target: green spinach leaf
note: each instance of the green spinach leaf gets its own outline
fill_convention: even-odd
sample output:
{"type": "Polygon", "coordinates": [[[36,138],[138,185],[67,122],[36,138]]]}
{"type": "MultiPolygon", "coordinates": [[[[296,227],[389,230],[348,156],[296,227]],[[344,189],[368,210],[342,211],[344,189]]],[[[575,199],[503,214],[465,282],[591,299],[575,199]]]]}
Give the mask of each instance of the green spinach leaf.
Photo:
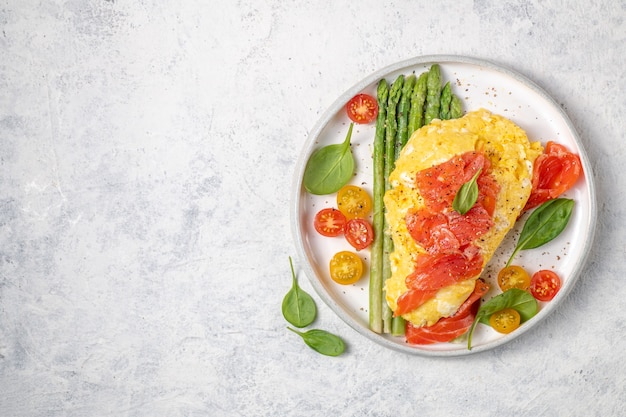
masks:
{"type": "Polygon", "coordinates": [[[287,321],[294,326],[300,328],[307,326],[314,321],[317,313],[315,302],[311,296],[299,287],[293,265],[291,257],[289,257],[292,275],[292,286],[288,293],[285,296],[282,302],[282,314],[287,321]]]}
{"type": "Polygon", "coordinates": [[[492,298],[481,305],[477,312],[474,320],[468,334],[468,350],[471,350],[472,335],[476,326],[479,322],[489,325],[489,317],[495,313],[506,308],[511,308],[516,310],[520,315],[522,323],[533,317],[538,312],[538,304],[535,298],[529,292],[516,288],[512,288],[492,298]]]}
{"type": "Polygon", "coordinates": [[[323,330],[316,329],[312,329],[305,332],[300,332],[292,328],[288,327],[286,328],[299,335],[309,347],[321,354],[329,356],[337,356],[343,353],[345,349],[345,344],[341,338],[333,334],[323,330]]]}
{"type": "Polygon", "coordinates": [[[560,234],[567,225],[571,216],[574,204],[572,199],[558,198],[546,202],[533,211],[525,223],[515,248],[506,265],[509,266],[515,255],[521,250],[536,248],[552,240],[560,234]]]}
{"type": "Polygon", "coordinates": [[[477,179],[482,169],[479,169],[476,173],[470,180],[462,185],[455,196],[452,207],[456,211],[462,215],[466,214],[474,205],[477,201],[479,192],[477,183],[477,179]]]}
{"type": "Polygon", "coordinates": [[[313,152],[309,159],[305,168],[303,179],[303,184],[306,190],[312,194],[319,195],[331,194],[337,191],[348,182],[354,173],[355,163],[353,155],[350,147],[350,143],[353,127],[353,123],[351,123],[346,138],[343,143],[328,145],[313,152]]]}

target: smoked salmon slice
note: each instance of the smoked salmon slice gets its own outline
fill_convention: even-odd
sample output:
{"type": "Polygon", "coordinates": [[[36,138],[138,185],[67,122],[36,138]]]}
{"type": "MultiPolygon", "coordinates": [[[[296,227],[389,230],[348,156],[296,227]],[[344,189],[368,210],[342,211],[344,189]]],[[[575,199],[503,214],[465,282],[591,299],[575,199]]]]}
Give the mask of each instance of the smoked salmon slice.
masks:
{"type": "Polygon", "coordinates": [[[394,316],[403,315],[419,307],[434,296],[442,288],[479,275],[483,266],[483,259],[473,242],[492,228],[494,224],[493,213],[499,186],[490,172],[490,162],[481,152],[472,151],[453,157],[448,161],[420,171],[416,175],[416,184],[424,200],[424,206],[418,209],[409,211],[404,219],[410,236],[427,252],[418,256],[414,272],[406,277],[407,291],[398,298],[394,316]],[[452,203],[456,194],[461,186],[472,179],[479,172],[477,180],[478,190],[478,198],[474,206],[465,214],[461,214],[452,209],[452,203]]]}

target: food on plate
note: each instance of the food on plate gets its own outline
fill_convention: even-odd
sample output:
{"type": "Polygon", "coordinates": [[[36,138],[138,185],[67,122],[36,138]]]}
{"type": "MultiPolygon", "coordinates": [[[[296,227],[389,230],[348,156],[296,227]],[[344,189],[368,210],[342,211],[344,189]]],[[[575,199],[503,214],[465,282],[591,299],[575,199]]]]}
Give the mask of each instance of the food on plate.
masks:
{"type": "Polygon", "coordinates": [[[355,218],[366,218],[369,214],[372,208],[372,199],[366,191],[360,187],[353,185],[346,185],[337,192],[337,207],[344,215],[349,220],[355,218]]]}
{"type": "Polygon", "coordinates": [[[406,144],[409,134],[409,118],[411,102],[411,98],[417,78],[413,73],[404,79],[404,81],[397,110],[397,136],[395,141],[396,147],[395,151],[396,157],[402,147],[406,144]]]}
{"type": "Polygon", "coordinates": [[[548,301],[554,297],[560,288],[560,280],[554,272],[546,270],[538,271],[530,280],[524,268],[509,265],[516,253],[521,250],[537,248],[551,241],[561,233],[569,222],[574,204],[574,200],[563,198],[558,198],[544,202],[532,212],[525,222],[516,246],[505,266],[498,275],[498,284],[504,292],[480,306],[469,330],[468,341],[468,349],[471,349],[472,334],[478,322],[490,325],[503,334],[514,330],[518,325],[511,330],[510,326],[503,331],[502,321],[512,316],[499,315],[496,319],[491,316],[499,314],[503,308],[512,308],[520,314],[520,324],[531,318],[537,311],[537,300],[548,301]]]}
{"type": "Polygon", "coordinates": [[[429,69],[427,81],[427,93],[425,105],[424,124],[425,125],[429,124],[433,120],[440,117],[440,113],[441,103],[440,103],[442,87],[441,82],[441,76],[440,69],[438,64],[433,64],[429,69]]]}
{"type": "Polygon", "coordinates": [[[374,238],[374,233],[371,224],[365,219],[355,218],[357,219],[348,220],[344,228],[344,235],[349,244],[357,250],[362,250],[370,246],[374,238]]]}
{"type": "Polygon", "coordinates": [[[344,214],[340,210],[333,208],[324,208],[317,213],[314,219],[314,227],[317,232],[323,236],[330,237],[335,237],[343,234],[345,223],[346,225],[347,220],[344,214]]]}
{"type": "Polygon", "coordinates": [[[385,141],[387,113],[387,102],[389,94],[389,86],[385,78],[379,81],[377,88],[377,99],[379,107],[379,112],[377,117],[373,147],[373,209],[372,224],[374,235],[374,239],[371,246],[370,261],[369,300],[369,328],[376,333],[382,333],[384,329],[383,320],[383,311],[388,312],[388,307],[383,302],[382,290],[383,284],[382,270],[385,257],[383,249],[384,231],[384,210],[383,197],[385,190],[385,151],[386,145],[385,141]]]}
{"type": "Polygon", "coordinates": [[[412,93],[411,94],[411,106],[409,112],[409,121],[408,123],[409,135],[423,125],[424,107],[427,91],[427,86],[428,72],[424,71],[417,79],[412,93]]]}
{"type": "Polygon", "coordinates": [[[533,211],[525,222],[519,237],[515,248],[505,266],[509,266],[517,253],[522,250],[533,249],[541,246],[549,242],[555,238],[564,230],[568,223],[571,216],[574,205],[574,200],[565,198],[559,198],[546,201],[533,211]]]}
{"type": "Polygon", "coordinates": [[[533,181],[533,190],[526,205],[525,210],[531,209],[549,200],[555,199],[571,188],[577,181],[582,171],[582,164],[579,156],[570,152],[564,145],[549,141],[546,145],[544,153],[538,157],[534,164],[533,181]]]}
{"type": "Polygon", "coordinates": [[[457,118],[462,115],[462,105],[458,96],[452,93],[452,87],[448,81],[444,87],[445,97],[442,93],[442,80],[439,64],[433,64],[429,69],[421,73],[418,78],[415,74],[408,75],[398,74],[390,87],[384,78],[379,81],[377,88],[377,97],[379,109],[375,133],[373,154],[374,172],[373,179],[374,207],[373,226],[375,238],[371,251],[369,298],[369,326],[374,332],[401,335],[405,333],[405,323],[403,318],[399,316],[393,317],[390,309],[383,297],[383,281],[390,277],[391,272],[388,254],[393,251],[393,241],[382,232],[388,227],[383,215],[384,207],[383,199],[386,191],[390,189],[389,177],[394,168],[396,160],[412,133],[423,126],[427,115],[429,120],[436,118],[444,119],[457,118]]]}
{"type": "Polygon", "coordinates": [[[470,295],[452,316],[440,319],[434,325],[421,327],[415,326],[408,322],[405,331],[406,341],[411,344],[431,344],[441,342],[448,342],[464,334],[472,324],[477,313],[479,299],[487,293],[490,287],[482,279],[478,279],[473,291],[470,295]]]}
{"type": "Polygon", "coordinates": [[[561,288],[561,281],[558,275],[554,272],[550,270],[540,270],[533,274],[530,284],[530,292],[538,301],[549,301],[553,299],[561,288]]]}
{"type": "Polygon", "coordinates": [[[331,258],[329,265],[330,275],[333,280],[339,284],[346,285],[352,284],[358,281],[363,276],[363,263],[360,257],[355,253],[348,251],[340,251],[331,258]]]}
{"type": "Polygon", "coordinates": [[[355,163],[350,144],[353,127],[351,122],[345,140],[340,144],[331,144],[318,149],[312,153],[307,162],[303,177],[303,185],[308,192],[317,195],[324,195],[336,192],[352,178],[354,171],[355,163]]]}
{"type": "Polygon", "coordinates": [[[415,327],[432,326],[441,319],[454,315],[475,290],[481,272],[521,213],[531,193],[533,163],[543,150],[539,142],[530,142],[522,129],[506,118],[481,109],[454,120],[435,120],[414,133],[400,154],[389,180],[392,188],[385,193],[384,202],[394,249],[390,255],[391,277],[384,284],[387,303],[396,316],[401,316],[415,327]],[[476,181],[479,191],[476,202],[466,214],[460,214],[451,207],[459,189],[477,174],[476,181]]]}
{"type": "MultiPolygon", "coordinates": [[[[477,324],[480,322],[493,326],[491,319],[494,315],[506,309],[513,309],[520,315],[520,324],[525,322],[535,316],[538,310],[538,302],[529,292],[516,288],[510,288],[481,304],[476,312],[475,317],[469,329],[467,336],[467,346],[470,351],[472,347],[472,336],[477,324]]],[[[503,323],[497,323],[498,326],[503,323]]]]}
{"type": "Polygon", "coordinates": [[[512,265],[502,268],[498,274],[497,280],[499,286],[502,291],[505,291],[511,288],[516,288],[524,290],[528,289],[530,282],[531,278],[527,271],[523,268],[519,266],[515,265],[512,265]]]}
{"type": "Polygon", "coordinates": [[[366,124],[370,123],[376,119],[378,112],[378,104],[376,99],[370,95],[361,93],[351,98],[346,105],[346,109],[349,119],[358,124],[366,124]]]}
{"type": "Polygon", "coordinates": [[[510,333],[515,330],[520,326],[521,318],[520,314],[514,309],[510,308],[505,308],[492,314],[489,319],[489,323],[491,327],[498,332],[506,334],[510,333]]]}
{"type": "MultiPolygon", "coordinates": [[[[305,168],[303,186],[310,194],[324,195],[336,193],[336,207],[319,210],[313,223],[318,234],[332,238],[342,235],[351,248],[326,259],[332,280],[341,285],[352,285],[363,277],[366,264],[359,256],[363,250],[365,259],[369,258],[369,325],[373,332],[405,337],[409,345],[450,342],[462,335],[466,335],[468,350],[477,325],[482,324],[502,333],[510,333],[538,312],[538,301],[549,301],[558,293],[561,284],[559,277],[552,271],[543,270],[529,276],[534,261],[519,266],[510,264],[519,251],[536,248],[551,241],[563,231],[571,216],[575,200],[559,197],[575,185],[582,172],[581,159],[559,143],[529,140],[524,131],[510,120],[482,109],[463,115],[463,105],[453,89],[464,84],[462,76],[453,71],[440,72],[439,65],[434,64],[422,72],[395,73],[393,83],[380,78],[375,96],[359,92],[344,107],[343,118],[352,122],[343,143],[327,146],[313,152],[305,168]],[[364,147],[356,148],[359,165],[352,155],[350,139],[354,123],[369,124],[376,122],[372,153],[372,199],[362,187],[368,187],[368,179],[358,178],[368,162],[360,164],[364,147]],[[499,249],[501,242],[522,216],[526,220],[514,250],[499,249]],[[482,272],[497,250],[499,256],[511,255],[497,277],[482,272]],[[359,186],[348,184],[355,175],[355,169],[359,186]],[[445,80],[441,75],[454,75],[455,79],[445,80]]],[[[359,136],[371,128],[361,126],[359,136]]]]}
{"type": "Polygon", "coordinates": [[[374,239],[374,231],[372,226],[368,220],[362,217],[367,216],[371,210],[372,202],[367,192],[359,187],[348,185],[341,188],[338,193],[337,198],[339,209],[332,207],[324,208],[317,212],[313,221],[313,225],[316,231],[321,235],[327,237],[335,237],[343,235],[348,244],[357,250],[361,250],[370,246],[374,239]]]}

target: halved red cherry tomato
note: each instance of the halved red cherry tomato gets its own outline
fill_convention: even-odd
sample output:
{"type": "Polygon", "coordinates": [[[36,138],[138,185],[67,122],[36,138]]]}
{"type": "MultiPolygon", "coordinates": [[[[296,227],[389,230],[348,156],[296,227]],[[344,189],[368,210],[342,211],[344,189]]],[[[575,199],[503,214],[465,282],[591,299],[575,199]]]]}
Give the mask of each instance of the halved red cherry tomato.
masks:
{"type": "Polygon", "coordinates": [[[352,219],[347,221],[344,228],[344,235],[349,244],[359,251],[366,248],[372,243],[374,236],[373,229],[369,222],[363,219],[352,219]]]}
{"type": "Polygon", "coordinates": [[[512,265],[502,269],[498,275],[498,282],[499,286],[502,291],[506,291],[512,288],[516,288],[524,290],[527,290],[530,284],[531,279],[529,274],[523,268],[519,266],[512,265]]]}
{"type": "Polygon", "coordinates": [[[541,270],[533,274],[530,285],[530,292],[538,301],[548,301],[552,300],[561,288],[561,280],[555,272],[548,270],[541,270]]]}
{"type": "Polygon", "coordinates": [[[524,210],[529,210],[547,201],[558,197],[573,186],[576,182],[582,171],[582,164],[578,155],[569,152],[565,146],[549,141],[546,146],[544,153],[537,158],[534,163],[531,194],[525,206],[524,210]]]}
{"type": "Polygon", "coordinates": [[[336,282],[343,285],[353,284],[359,280],[363,273],[363,262],[359,256],[349,251],[342,251],[335,254],[332,258],[329,265],[330,273],[331,278],[336,282]]]}
{"type": "Polygon", "coordinates": [[[521,317],[518,311],[511,308],[506,308],[492,314],[489,319],[489,323],[497,332],[506,334],[510,333],[519,327],[521,322],[521,317]]]}
{"type": "Polygon", "coordinates": [[[357,186],[351,185],[346,185],[337,192],[337,207],[345,216],[349,220],[355,218],[365,218],[370,213],[372,206],[372,201],[368,193],[363,189],[357,186]]]}
{"type": "Polygon", "coordinates": [[[375,120],[378,114],[378,105],[375,98],[366,94],[358,94],[349,100],[346,106],[348,117],[354,122],[360,124],[365,124],[370,123],[375,120]]]}
{"type": "Polygon", "coordinates": [[[323,236],[332,237],[338,236],[343,233],[346,222],[346,218],[339,210],[332,208],[326,208],[319,211],[314,218],[314,229],[323,236]]]}

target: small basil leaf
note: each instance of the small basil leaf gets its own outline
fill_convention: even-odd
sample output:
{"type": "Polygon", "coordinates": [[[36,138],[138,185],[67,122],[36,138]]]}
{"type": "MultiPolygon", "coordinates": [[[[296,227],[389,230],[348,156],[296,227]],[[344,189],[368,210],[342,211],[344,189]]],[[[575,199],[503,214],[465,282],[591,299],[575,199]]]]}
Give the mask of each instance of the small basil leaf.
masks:
{"type": "Polygon", "coordinates": [[[479,192],[477,183],[477,179],[481,171],[480,169],[470,180],[462,185],[455,196],[452,207],[456,211],[462,215],[466,214],[474,205],[477,201],[479,192]]]}
{"type": "Polygon", "coordinates": [[[468,334],[468,350],[471,350],[471,345],[472,335],[476,326],[479,322],[489,325],[489,317],[494,313],[506,308],[511,308],[516,310],[520,315],[522,323],[533,317],[538,312],[538,304],[535,298],[529,292],[516,288],[512,288],[492,298],[488,301],[482,304],[478,310],[468,334]]]}
{"type": "Polygon", "coordinates": [[[536,248],[545,244],[557,237],[563,231],[567,225],[571,216],[574,205],[574,201],[570,199],[558,198],[546,202],[533,211],[525,223],[519,238],[515,249],[508,261],[506,267],[510,264],[515,255],[521,250],[536,248]]]}
{"type": "Polygon", "coordinates": [[[292,275],[292,286],[288,293],[285,296],[282,303],[282,314],[287,321],[294,326],[301,328],[309,325],[314,321],[317,313],[315,303],[312,297],[298,286],[295,273],[292,262],[291,257],[289,258],[292,275]]]}
{"type": "Polygon", "coordinates": [[[346,138],[343,143],[328,145],[317,150],[310,156],[304,171],[303,184],[306,190],[312,194],[319,195],[331,194],[337,191],[350,180],[354,172],[355,162],[350,146],[350,142],[353,128],[353,123],[351,123],[346,138]]]}
{"type": "Polygon", "coordinates": [[[536,300],[529,292],[516,288],[512,288],[492,298],[481,306],[478,313],[482,313],[482,320],[486,319],[488,323],[488,318],[494,313],[506,308],[511,308],[516,310],[520,315],[522,323],[533,317],[536,313],[538,308],[538,304],[536,300]]]}
{"type": "Polygon", "coordinates": [[[329,356],[337,356],[341,354],[345,351],[345,344],[341,338],[324,330],[314,329],[304,332],[300,332],[292,328],[288,327],[286,328],[299,335],[309,347],[321,354],[329,356]]]}

